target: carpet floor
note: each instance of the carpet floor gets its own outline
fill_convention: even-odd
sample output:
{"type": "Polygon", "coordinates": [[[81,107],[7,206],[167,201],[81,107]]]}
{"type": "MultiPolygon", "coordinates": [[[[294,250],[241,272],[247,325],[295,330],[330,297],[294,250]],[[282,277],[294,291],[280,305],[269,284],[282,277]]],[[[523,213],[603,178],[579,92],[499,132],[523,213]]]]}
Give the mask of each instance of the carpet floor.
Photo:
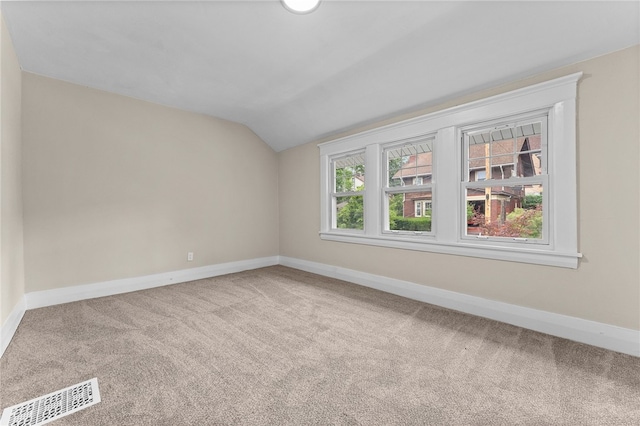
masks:
{"type": "Polygon", "coordinates": [[[0,362],[0,408],[6,407],[97,377],[102,399],[100,403],[56,421],[57,425],[427,425],[640,425],[640,358],[625,355],[403,298],[356,285],[280,266],[276,266],[225,276],[27,311],[12,341],[0,362]]]}

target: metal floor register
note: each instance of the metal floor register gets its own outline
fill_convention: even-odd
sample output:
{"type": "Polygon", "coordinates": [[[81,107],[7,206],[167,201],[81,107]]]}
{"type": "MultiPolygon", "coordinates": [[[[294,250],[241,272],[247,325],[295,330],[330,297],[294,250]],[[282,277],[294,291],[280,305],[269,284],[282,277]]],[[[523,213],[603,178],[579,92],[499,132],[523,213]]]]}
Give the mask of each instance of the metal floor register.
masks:
{"type": "Polygon", "coordinates": [[[25,402],[4,409],[0,421],[0,426],[35,426],[43,425],[98,403],[101,401],[98,385],[97,378],[89,380],[25,402]]]}

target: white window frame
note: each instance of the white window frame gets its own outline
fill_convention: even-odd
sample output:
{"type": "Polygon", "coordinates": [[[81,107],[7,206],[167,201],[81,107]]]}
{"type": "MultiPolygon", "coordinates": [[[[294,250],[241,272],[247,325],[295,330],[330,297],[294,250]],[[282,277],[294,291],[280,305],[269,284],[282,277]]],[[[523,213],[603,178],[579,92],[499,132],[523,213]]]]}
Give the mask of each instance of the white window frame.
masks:
{"type": "Polygon", "coordinates": [[[576,73],[567,76],[437,112],[320,144],[321,180],[321,212],[320,237],[324,240],[364,244],[387,247],[572,268],[578,268],[577,223],[576,133],[576,107],[577,85],[583,73],[576,73]],[[546,110],[548,117],[547,181],[543,192],[545,207],[548,211],[548,241],[543,244],[532,245],[517,241],[486,241],[463,238],[466,213],[466,203],[463,197],[464,144],[461,139],[462,129],[488,122],[546,110]],[[386,146],[427,134],[435,134],[432,182],[432,232],[428,235],[391,234],[384,231],[384,189],[386,185],[386,166],[382,153],[386,146]],[[331,180],[330,157],[364,149],[365,155],[364,230],[359,232],[331,229],[331,180]]]}
{"type": "MultiPolygon", "coordinates": [[[[485,179],[478,181],[469,181],[470,168],[468,168],[469,148],[467,140],[461,138],[463,145],[463,159],[464,163],[461,187],[461,203],[467,205],[466,189],[502,186],[511,186],[535,184],[539,184],[544,188],[548,188],[547,160],[548,156],[548,118],[547,111],[545,110],[519,116],[510,117],[496,122],[481,123],[467,128],[460,128],[461,135],[470,130],[481,129],[487,129],[491,127],[500,127],[507,123],[517,126],[524,123],[541,120],[541,154],[545,160],[542,164],[542,175],[530,177],[504,177],[504,171],[500,179],[494,179],[493,172],[490,172],[490,179],[485,179]]],[[[542,239],[533,239],[509,237],[496,237],[477,235],[466,235],[466,215],[461,218],[461,240],[481,240],[491,242],[505,243],[514,242],[529,244],[540,244],[545,245],[549,244],[549,216],[547,191],[543,191],[543,202],[542,239]]],[[[513,165],[515,170],[515,163],[509,163],[503,165],[513,165]]]]}
{"type": "MultiPolygon", "coordinates": [[[[382,232],[383,234],[407,237],[418,237],[433,236],[434,232],[434,224],[432,219],[431,226],[431,231],[402,231],[389,229],[389,215],[388,196],[391,194],[403,194],[419,192],[431,192],[433,199],[433,178],[429,182],[425,183],[422,179],[420,184],[415,184],[415,178],[411,180],[414,184],[410,185],[403,184],[398,187],[390,187],[386,178],[388,171],[388,159],[386,153],[389,150],[393,150],[406,145],[417,144],[431,140],[432,145],[435,141],[435,135],[424,135],[397,143],[386,144],[381,147],[382,151],[382,173],[384,177],[382,184],[382,210],[381,217],[383,221],[382,226],[382,232]]],[[[434,166],[432,163],[432,176],[433,176],[434,166]]],[[[432,148],[432,155],[436,155],[435,154],[432,148]]],[[[415,203],[414,205],[414,214],[415,212],[415,203]]]]}
{"type": "Polygon", "coordinates": [[[431,201],[423,200],[415,200],[414,203],[414,213],[415,217],[428,217],[426,214],[426,210],[431,210],[431,206],[431,201]],[[428,205],[430,206],[428,209],[427,206],[428,205]]]}
{"type": "Polygon", "coordinates": [[[426,212],[427,210],[431,210],[432,212],[432,201],[428,200],[423,200],[422,203],[422,209],[423,217],[427,217],[426,212]],[[427,207],[428,205],[428,209],[427,207]]]}
{"type": "MultiPolygon", "coordinates": [[[[331,208],[332,212],[337,212],[337,198],[342,197],[362,196],[364,201],[366,200],[365,191],[361,190],[347,191],[337,192],[335,177],[336,171],[335,162],[346,158],[364,154],[365,151],[361,150],[357,150],[352,152],[342,153],[338,155],[331,156],[329,161],[330,167],[331,184],[330,185],[331,190],[330,199],[331,208]]],[[[365,229],[337,228],[337,216],[332,213],[331,215],[331,228],[332,232],[345,233],[352,233],[363,234],[365,229]]],[[[366,211],[366,205],[363,200],[363,210],[366,211]]],[[[365,186],[366,184],[366,168],[365,166],[365,186]]],[[[366,226],[366,219],[363,227],[366,226]]]]}

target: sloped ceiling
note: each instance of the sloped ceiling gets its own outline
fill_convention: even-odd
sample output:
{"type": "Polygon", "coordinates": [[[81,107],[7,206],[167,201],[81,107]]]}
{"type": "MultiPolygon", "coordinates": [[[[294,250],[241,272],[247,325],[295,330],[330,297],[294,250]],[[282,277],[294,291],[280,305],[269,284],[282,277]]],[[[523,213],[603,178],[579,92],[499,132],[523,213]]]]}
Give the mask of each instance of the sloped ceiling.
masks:
{"type": "Polygon", "coordinates": [[[638,1],[616,2],[542,2],[324,1],[316,12],[306,15],[291,14],[277,1],[235,1],[90,1],[2,2],[2,11],[22,67],[26,71],[195,112],[211,115],[246,124],[277,152],[412,109],[435,104],[460,95],[631,46],[640,42],[638,1]]]}

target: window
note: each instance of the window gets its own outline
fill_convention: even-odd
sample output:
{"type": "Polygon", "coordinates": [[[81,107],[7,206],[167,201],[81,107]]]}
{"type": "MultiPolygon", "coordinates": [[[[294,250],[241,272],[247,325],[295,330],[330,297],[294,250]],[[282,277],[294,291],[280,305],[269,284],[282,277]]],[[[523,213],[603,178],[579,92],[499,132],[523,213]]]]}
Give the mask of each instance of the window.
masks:
{"type": "Polygon", "coordinates": [[[431,201],[423,201],[423,216],[427,217],[431,217],[432,203],[431,201]]]}
{"type": "Polygon", "coordinates": [[[431,201],[424,201],[418,200],[420,201],[414,201],[415,217],[431,217],[431,201]]]}
{"type": "Polygon", "coordinates": [[[581,72],[551,81],[321,144],[321,238],[328,240],[574,268],[578,267],[576,179],[576,91],[581,72]]]}
{"type": "Polygon", "coordinates": [[[345,156],[333,158],[332,161],[333,181],[332,204],[332,228],[337,229],[345,229],[362,230],[364,227],[364,206],[363,202],[365,169],[364,162],[364,153],[360,152],[345,156]]]}
{"type": "Polygon", "coordinates": [[[431,217],[426,215],[424,209],[424,200],[432,200],[433,149],[434,135],[411,142],[405,142],[400,145],[395,144],[385,147],[383,153],[388,179],[384,187],[385,213],[386,211],[384,231],[399,234],[406,234],[421,235],[432,231],[431,217]]]}
{"type": "Polygon", "coordinates": [[[472,211],[463,221],[464,237],[502,241],[509,240],[544,244],[548,242],[548,220],[545,215],[543,191],[547,185],[546,159],[547,137],[547,115],[543,114],[532,117],[524,117],[492,124],[482,124],[475,128],[463,130],[465,168],[464,173],[464,191],[465,201],[472,211]]]}

